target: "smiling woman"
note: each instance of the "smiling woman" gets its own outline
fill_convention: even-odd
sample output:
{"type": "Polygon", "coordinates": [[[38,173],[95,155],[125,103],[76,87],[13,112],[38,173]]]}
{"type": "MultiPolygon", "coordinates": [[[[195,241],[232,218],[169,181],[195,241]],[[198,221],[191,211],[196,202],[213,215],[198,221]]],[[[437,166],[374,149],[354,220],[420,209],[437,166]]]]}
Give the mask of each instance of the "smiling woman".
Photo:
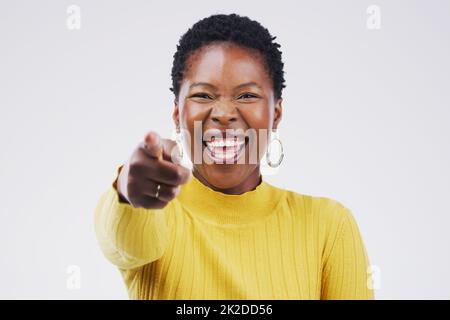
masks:
{"type": "Polygon", "coordinates": [[[235,14],[226,15],[218,14],[200,20],[183,35],[175,53],[172,74],[174,99],[173,120],[179,136],[178,142],[160,138],[156,132],[149,132],[124,165],[119,167],[118,174],[111,187],[101,198],[95,213],[95,229],[102,250],[107,258],[120,269],[131,299],[370,299],[374,296],[367,277],[368,259],[358,227],[349,209],[333,199],[300,194],[271,185],[261,175],[260,162],[281,120],[284,81],[280,47],[267,29],[257,22],[235,14]],[[193,163],[192,172],[179,164],[182,143],[186,146],[187,156],[193,163]],[[195,161],[195,154],[202,154],[201,161],[195,161]]]}

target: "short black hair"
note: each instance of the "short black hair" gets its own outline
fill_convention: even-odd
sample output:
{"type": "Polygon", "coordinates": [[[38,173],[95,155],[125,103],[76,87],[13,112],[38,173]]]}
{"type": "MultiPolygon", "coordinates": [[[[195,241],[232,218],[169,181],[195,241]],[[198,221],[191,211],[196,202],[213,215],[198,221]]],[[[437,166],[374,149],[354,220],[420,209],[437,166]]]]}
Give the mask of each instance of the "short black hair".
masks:
{"type": "Polygon", "coordinates": [[[281,57],[280,45],[273,41],[277,37],[272,37],[268,30],[258,22],[250,19],[251,18],[234,14],[216,14],[202,19],[197,22],[181,37],[174,56],[173,65],[171,74],[172,78],[172,86],[170,89],[175,95],[177,100],[186,66],[186,61],[193,52],[198,49],[213,42],[222,41],[230,42],[248,48],[255,49],[262,55],[267,72],[272,81],[275,99],[282,97],[282,90],[286,87],[283,68],[284,64],[281,57]]]}

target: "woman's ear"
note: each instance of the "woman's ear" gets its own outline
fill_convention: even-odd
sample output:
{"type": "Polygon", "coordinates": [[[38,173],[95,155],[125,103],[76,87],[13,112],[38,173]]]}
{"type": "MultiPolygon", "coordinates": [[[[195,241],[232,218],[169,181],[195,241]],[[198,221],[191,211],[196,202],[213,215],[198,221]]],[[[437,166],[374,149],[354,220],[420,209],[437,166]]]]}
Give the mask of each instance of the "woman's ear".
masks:
{"type": "Polygon", "coordinates": [[[272,129],[275,130],[277,129],[278,125],[281,120],[282,116],[282,104],[283,98],[279,98],[276,102],[274,111],[274,115],[272,129]]]}
{"type": "Polygon", "coordinates": [[[174,108],[172,116],[172,118],[174,122],[176,129],[177,133],[180,133],[179,110],[178,104],[176,100],[174,100],[174,108]]]}

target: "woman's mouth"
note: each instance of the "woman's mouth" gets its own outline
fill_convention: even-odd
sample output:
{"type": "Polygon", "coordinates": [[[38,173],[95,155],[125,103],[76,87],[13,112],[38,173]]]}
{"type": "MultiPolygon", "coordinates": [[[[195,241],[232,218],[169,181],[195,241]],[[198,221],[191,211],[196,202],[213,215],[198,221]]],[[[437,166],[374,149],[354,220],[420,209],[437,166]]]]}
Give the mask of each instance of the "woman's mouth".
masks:
{"type": "Polygon", "coordinates": [[[213,137],[208,141],[204,141],[206,152],[212,160],[216,163],[221,163],[230,164],[234,163],[239,160],[244,153],[244,150],[248,140],[246,137],[242,136],[242,137],[235,136],[230,138],[221,138],[213,137]]]}

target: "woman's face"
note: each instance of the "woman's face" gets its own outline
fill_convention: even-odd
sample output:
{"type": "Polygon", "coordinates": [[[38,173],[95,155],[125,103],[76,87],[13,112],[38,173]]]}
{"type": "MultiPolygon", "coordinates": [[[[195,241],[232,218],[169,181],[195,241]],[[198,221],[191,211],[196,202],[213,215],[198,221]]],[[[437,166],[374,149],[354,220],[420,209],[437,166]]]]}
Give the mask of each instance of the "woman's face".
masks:
{"type": "Polygon", "coordinates": [[[259,163],[267,148],[267,141],[271,130],[276,129],[281,117],[281,98],[275,101],[272,82],[258,53],[231,43],[221,42],[207,45],[197,50],[189,57],[173,114],[177,130],[183,133],[193,168],[207,182],[218,189],[231,189],[247,183],[252,179],[259,179],[259,163]]]}

